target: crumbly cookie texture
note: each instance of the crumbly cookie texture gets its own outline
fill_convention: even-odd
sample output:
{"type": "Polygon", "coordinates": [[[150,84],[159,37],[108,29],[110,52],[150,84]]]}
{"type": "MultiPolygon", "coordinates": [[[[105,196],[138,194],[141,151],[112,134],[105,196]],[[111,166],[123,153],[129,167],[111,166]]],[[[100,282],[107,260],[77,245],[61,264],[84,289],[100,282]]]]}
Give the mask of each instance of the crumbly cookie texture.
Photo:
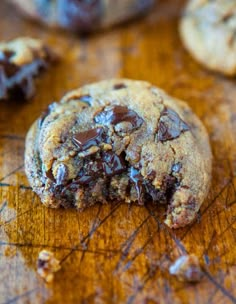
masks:
{"type": "Polygon", "coordinates": [[[51,104],[45,112],[32,126],[28,133],[26,141],[25,164],[26,173],[34,191],[39,195],[43,203],[49,207],[74,207],[80,209],[90,206],[98,202],[107,203],[117,200],[128,203],[135,202],[141,205],[151,201],[157,204],[165,204],[167,208],[166,224],[173,228],[179,228],[192,222],[208,192],[210,182],[212,157],[207,133],[201,122],[185,103],[169,96],[163,91],[146,82],[123,79],[115,79],[88,85],[70,92],[58,103],[51,104]]]}
{"type": "Polygon", "coordinates": [[[181,281],[192,283],[196,283],[200,281],[203,277],[203,273],[200,265],[198,257],[192,254],[190,255],[185,255],[181,256],[170,266],[169,271],[171,275],[174,275],[181,281]]]}
{"type": "Polygon", "coordinates": [[[192,55],[195,59],[211,70],[219,72],[229,76],[236,75],[236,4],[235,0],[216,0],[212,1],[208,0],[190,0],[187,5],[180,23],[180,33],[184,44],[186,48],[192,55]]]}
{"type": "Polygon", "coordinates": [[[53,60],[55,56],[52,53],[40,40],[34,39],[27,37],[23,37],[8,42],[4,42],[0,43],[0,99],[7,99],[13,96],[17,96],[19,95],[24,98],[27,99],[32,97],[35,89],[34,84],[34,77],[37,76],[41,69],[47,68],[49,63],[53,60]]]}
{"type": "Polygon", "coordinates": [[[137,15],[144,14],[153,4],[155,0],[121,0],[117,1],[111,0],[92,0],[88,1],[68,0],[53,0],[49,1],[41,0],[7,0],[13,3],[23,11],[26,15],[30,16],[34,19],[41,21],[50,26],[63,28],[78,32],[87,32],[101,28],[102,28],[125,21],[137,15]]]}
{"type": "Polygon", "coordinates": [[[52,252],[46,250],[42,250],[39,254],[38,256],[37,265],[37,271],[40,276],[48,283],[52,282],[54,278],[54,273],[60,270],[61,268],[59,260],[57,260],[52,252]]]}

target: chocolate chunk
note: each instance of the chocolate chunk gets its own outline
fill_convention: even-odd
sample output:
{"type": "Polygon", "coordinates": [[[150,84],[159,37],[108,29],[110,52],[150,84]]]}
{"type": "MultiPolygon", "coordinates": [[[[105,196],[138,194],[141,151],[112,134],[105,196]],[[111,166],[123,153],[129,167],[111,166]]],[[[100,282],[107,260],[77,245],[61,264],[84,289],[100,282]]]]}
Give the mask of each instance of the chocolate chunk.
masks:
{"type": "Polygon", "coordinates": [[[165,191],[166,201],[168,202],[170,201],[177,188],[179,184],[177,178],[171,175],[165,175],[163,180],[161,188],[164,193],[165,191]]]}
{"type": "Polygon", "coordinates": [[[153,170],[151,170],[150,174],[149,172],[147,176],[149,180],[154,180],[156,176],[156,172],[153,170]]]}
{"type": "Polygon", "coordinates": [[[48,109],[46,109],[42,112],[41,116],[38,121],[39,127],[41,127],[43,123],[46,118],[51,112],[54,108],[56,104],[56,102],[55,102],[51,104],[46,108],[48,109]]]}
{"type": "Polygon", "coordinates": [[[123,172],[125,172],[127,168],[125,163],[125,159],[123,155],[118,156],[117,154],[110,152],[104,152],[103,155],[102,160],[103,158],[103,168],[105,175],[111,177],[115,175],[120,174],[123,172]]]}
{"type": "Polygon", "coordinates": [[[52,168],[46,172],[46,174],[47,178],[48,178],[55,183],[56,181],[53,174],[52,169],[52,168]]]}
{"type": "Polygon", "coordinates": [[[139,204],[143,204],[143,195],[144,193],[143,178],[140,172],[136,169],[132,167],[131,166],[130,173],[130,178],[131,182],[135,185],[135,187],[138,197],[138,202],[139,204]]]}
{"type": "Polygon", "coordinates": [[[86,175],[82,175],[82,176],[76,179],[76,182],[82,185],[85,185],[89,184],[92,180],[93,182],[94,176],[86,175]]]}
{"type": "Polygon", "coordinates": [[[147,192],[151,197],[154,202],[158,202],[162,204],[164,204],[169,203],[175,192],[177,188],[178,184],[177,178],[170,175],[165,175],[162,181],[162,183],[160,189],[156,189],[150,182],[145,183],[145,187],[147,192]]]}
{"type": "Polygon", "coordinates": [[[0,51],[0,68],[2,68],[6,77],[11,77],[17,73],[19,69],[19,67],[15,64],[10,61],[11,57],[15,54],[14,52],[9,50],[4,50],[6,51],[0,51]]]}
{"type": "Polygon", "coordinates": [[[88,184],[99,177],[111,177],[122,173],[126,171],[127,169],[124,156],[122,155],[116,155],[115,153],[111,152],[102,152],[98,159],[88,160],[81,171],[80,172],[78,177],[76,180],[78,183],[83,185],[88,184]]]}
{"type": "Polygon", "coordinates": [[[78,133],[73,136],[73,143],[81,150],[85,150],[93,146],[96,146],[103,142],[104,136],[104,129],[102,128],[97,128],[93,129],[90,129],[90,130],[78,133]]]}
{"type": "Polygon", "coordinates": [[[159,122],[157,136],[156,135],[156,140],[162,142],[174,139],[180,136],[180,134],[186,131],[190,130],[188,125],[182,120],[176,112],[171,109],[166,108],[162,111],[161,116],[159,122]]]}
{"type": "Polygon", "coordinates": [[[113,86],[114,90],[118,90],[123,89],[127,87],[125,84],[121,83],[117,84],[116,84],[113,86]]]}
{"type": "Polygon", "coordinates": [[[5,51],[0,51],[0,61],[7,60],[9,60],[14,54],[15,56],[15,52],[14,52],[10,50],[3,50],[5,51]]]}
{"type": "Polygon", "coordinates": [[[92,102],[93,98],[89,95],[82,95],[84,96],[80,96],[79,99],[79,100],[84,102],[88,104],[90,107],[92,104],[92,102]]]}
{"type": "Polygon", "coordinates": [[[182,164],[180,163],[175,163],[177,164],[173,164],[171,169],[172,173],[179,173],[182,167],[182,164]]]}
{"type": "Polygon", "coordinates": [[[94,118],[95,122],[100,124],[107,125],[111,124],[115,125],[121,122],[128,122],[132,124],[133,129],[136,129],[140,127],[143,123],[144,122],[142,118],[134,111],[125,106],[115,106],[111,108],[103,111],[97,114],[94,118]]]}
{"type": "Polygon", "coordinates": [[[56,181],[57,185],[61,185],[65,183],[66,183],[66,182],[68,175],[68,167],[64,164],[60,164],[57,171],[56,181]]]}
{"type": "Polygon", "coordinates": [[[188,208],[194,210],[196,209],[197,203],[195,198],[191,196],[190,196],[188,200],[188,208]]]}
{"type": "Polygon", "coordinates": [[[61,26],[71,29],[75,30],[79,29],[78,30],[86,32],[96,27],[99,23],[101,19],[102,15],[102,5],[101,0],[88,0],[90,1],[84,0],[60,0],[58,4],[58,21],[61,26]]]}

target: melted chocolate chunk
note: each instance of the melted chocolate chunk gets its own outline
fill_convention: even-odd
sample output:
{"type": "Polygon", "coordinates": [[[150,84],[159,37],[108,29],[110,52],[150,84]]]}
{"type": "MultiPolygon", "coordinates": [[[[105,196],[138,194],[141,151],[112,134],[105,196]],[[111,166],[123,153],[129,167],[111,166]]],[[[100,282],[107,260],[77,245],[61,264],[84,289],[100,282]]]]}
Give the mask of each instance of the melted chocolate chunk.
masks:
{"type": "Polygon", "coordinates": [[[81,132],[74,135],[73,139],[73,143],[81,150],[85,150],[93,146],[96,146],[103,142],[104,136],[104,129],[102,128],[94,128],[96,129],[91,129],[87,131],[81,132]]]}
{"type": "Polygon", "coordinates": [[[176,178],[170,175],[165,175],[167,176],[164,176],[161,187],[159,190],[154,188],[153,185],[149,182],[145,184],[145,185],[147,193],[151,197],[154,202],[158,202],[162,204],[164,204],[169,203],[177,188],[178,184],[178,182],[176,178]]]}
{"type": "Polygon", "coordinates": [[[120,174],[123,172],[125,172],[127,168],[126,165],[125,161],[125,157],[121,155],[119,156],[116,154],[111,152],[107,152],[105,153],[104,153],[102,158],[103,160],[103,168],[105,175],[111,177],[115,175],[120,174]]]}
{"type": "Polygon", "coordinates": [[[118,83],[120,84],[116,84],[113,86],[114,90],[118,90],[123,89],[128,87],[124,84],[122,83],[118,83]]]}
{"type": "Polygon", "coordinates": [[[76,31],[77,30],[86,32],[96,27],[99,23],[101,19],[102,15],[102,9],[103,9],[102,5],[101,0],[60,0],[58,3],[58,20],[59,24],[65,27],[76,31]]]}
{"type": "Polygon", "coordinates": [[[87,175],[82,175],[82,176],[76,179],[76,182],[82,185],[86,185],[90,184],[91,181],[93,181],[93,176],[87,175]]]}
{"type": "Polygon", "coordinates": [[[138,196],[138,202],[139,204],[143,204],[144,185],[143,177],[142,176],[138,170],[132,167],[131,168],[130,173],[130,177],[131,181],[135,186],[136,191],[138,196]]]}
{"type": "Polygon", "coordinates": [[[10,50],[6,50],[4,51],[0,51],[0,61],[3,60],[9,60],[14,54],[15,56],[15,52],[14,52],[10,50]]]}
{"type": "Polygon", "coordinates": [[[172,173],[179,173],[182,167],[182,164],[180,163],[176,163],[175,165],[174,163],[171,169],[172,173]]]}
{"type": "Polygon", "coordinates": [[[171,200],[172,197],[176,190],[176,189],[179,185],[177,178],[171,175],[166,175],[163,180],[162,185],[162,191],[166,193],[165,194],[167,202],[171,200]]]}
{"type": "Polygon", "coordinates": [[[122,155],[116,155],[115,153],[111,152],[102,152],[98,157],[98,158],[88,161],[80,172],[78,178],[75,180],[80,184],[85,185],[90,183],[91,181],[95,180],[99,177],[111,177],[122,173],[126,171],[127,170],[127,166],[125,161],[125,157],[122,155]]]}
{"type": "Polygon", "coordinates": [[[46,174],[47,178],[48,178],[55,183],[56,181],[53,174],[52,169],[52,168],[46,172],[46,174]]]}
{"type": "Polygon", "coordinates": [[[1,66],[3,70],[6,77],[11,77],[17,73],[19,69],[19,67],[15,64],[10,61],[11,57],[15,54],[14,52],[9,50],[4,50],[6,51],[0,51],[0,68],[1,66]]]}
{"type": "Polygon", "coordinates": [[[92,104],[92,102],[93,98],[89,95],[82,95],[84,96],[80,96],[79,99],[81,101],[88,104],[90,107],[92,104]]]}
{"type": "Polygon", "coordinates": [[[156,135],[156,140],[162,142],[174,139],[179,137],[181,133],[185,132],[190,130],[189,126],[182,120],[176,112],[171,109],[166,108],[162,111],[161,116],[159,122],[157,136],[156,135]]]}
{"type": "Polygon", "coordinates": [[[143,120],[137,113],[125,106],[114,106],[113,108],[106,110],[103,111],[99,113],[94,117],[94,121],[99,124],[108,125],[110,124],[115,125],[121,122],[130,122],[134,130],[138,128],[142,125],[144,121],[143,120]]]}
{"type": "Polygon", "coordinates": [[[39,127],[41,127],[44,121],[49,114],[50,114],[54,107],[56,103],[57,102],[55,102],[51,104],[46,108],[48,109],[46,109],[42,112],[41,116],[38,121],[39,127]]]}
{"type": "Polygon", "coordinates": [[[149,180],[154,180],[156,176],[156,173],[153,169],[150,173],[149,172],[147,176],[149,180]]]}
{"type": "Polygon", "coordinates": [[[60,185],[65,184],[68,176],[68,167],[64,164],[60,164],[57,171],[56,181],[57,185],[60,185]]]}

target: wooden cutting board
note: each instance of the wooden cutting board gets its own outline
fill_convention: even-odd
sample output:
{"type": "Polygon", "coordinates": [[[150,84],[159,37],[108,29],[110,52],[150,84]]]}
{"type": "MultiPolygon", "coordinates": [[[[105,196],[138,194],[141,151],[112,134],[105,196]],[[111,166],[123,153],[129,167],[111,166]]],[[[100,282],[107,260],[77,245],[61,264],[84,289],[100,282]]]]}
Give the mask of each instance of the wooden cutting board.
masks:
{"type": "Polygon", "coordinates": [[[27,102],[19,100],[1,103],[0,112],[0,303],[129,303],[236,303],[236,104],[236,80],[225,78],[207,71],[196,63],[183,49],[178,34],[178,20],[185,1],[179,0],[163,0],[158,2],[154,10],[146,17],[102,33],[98,33],[89,37],[80,37],[62,32],[51,31],[46,28],[22,19],[9,5],[1,1],[0,6],[0,40],[8,39],[23,35],[42,38],[57,50],[63,57],[62,62],[45,73],[37,82],[37,93],[33,99],[27,102]],[[212,186],[208,197],[202,207],[196,222],[183,229],[171,230],[162,224],[160,209],[153,206],[143,207],[123,205],[119,203],[108,206],[96,206],[81,213],[71,210],[51,210],[42,206],[38,198],[30,189],[24,173],[23,159],[25,134],[32,123],[49,103],[59,99],[66,92],[81,85],[110,77],[125,77],[147,80],[161,87],[174,96],[186,100],[196,113],[203,121],[209,131],[214,157],[212,186]],[[204,276],[200,284],[192,285],[182,283],[170,276],[167,270],[169,263],[179,256],[186,253],[194,253],[199,257],[204,269],[204,276]],[[63,267],[56,275],[52,284],[45,284],[36,273],[36,261],[39,251],[44,248],[53,251],[63,267]]]}

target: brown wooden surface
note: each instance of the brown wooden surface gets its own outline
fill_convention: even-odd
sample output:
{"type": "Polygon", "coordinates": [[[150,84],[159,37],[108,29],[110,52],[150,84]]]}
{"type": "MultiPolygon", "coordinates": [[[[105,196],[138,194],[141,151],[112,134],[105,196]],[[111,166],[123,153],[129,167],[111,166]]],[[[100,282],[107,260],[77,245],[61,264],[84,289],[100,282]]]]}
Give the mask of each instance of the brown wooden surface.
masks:
{"type": "Polygon", "coordinates": [[[162,0],[148,17],[117,28],[85,38],[48,30],[30,22],[22,20],[4,1],[0,1],[0,40],[25,35],[42,38],[64,55],[61,63],[42,75],[38,81],[36,97],[28,102],[16,101],[1,103],[0,112],[0,303],[163,303],[235,303],[236,299],[236,109],[236,80],[224,78],[206,71],[194,61],[184,50],[180,42],[177,29],[178,19],[184,0],[162,0]],[[163,88],[173,95],[186,100],[204,122],[210,134],[214,157],[213,178],[211,190],[207,200],[203,205],[197,222],[184,229],[173,231],[162,225],[159,209],[152,206],[146,208],[119,204],[111,206],[96,206],[80,214],[73,210],[51,210],[42,206],[37,196],[30,190],[24,172],[23,162],[25,134],[33,121],[49,103],[60,98],[66,91],[84,84],[110,77],[128,77],[138,79],[145,79],[163,88]],[[204,278],[199,284],[191,285],[180,283],[165,270],[169,262],[185,252],[194,253],[199,257],[204,268],[204,278]],[[62,268],[56,275],[53,283],[47,285],[37,275],[35,265],[38,253],[44,248],[53,251],[57,258],[61,260],[62,268]]]}

